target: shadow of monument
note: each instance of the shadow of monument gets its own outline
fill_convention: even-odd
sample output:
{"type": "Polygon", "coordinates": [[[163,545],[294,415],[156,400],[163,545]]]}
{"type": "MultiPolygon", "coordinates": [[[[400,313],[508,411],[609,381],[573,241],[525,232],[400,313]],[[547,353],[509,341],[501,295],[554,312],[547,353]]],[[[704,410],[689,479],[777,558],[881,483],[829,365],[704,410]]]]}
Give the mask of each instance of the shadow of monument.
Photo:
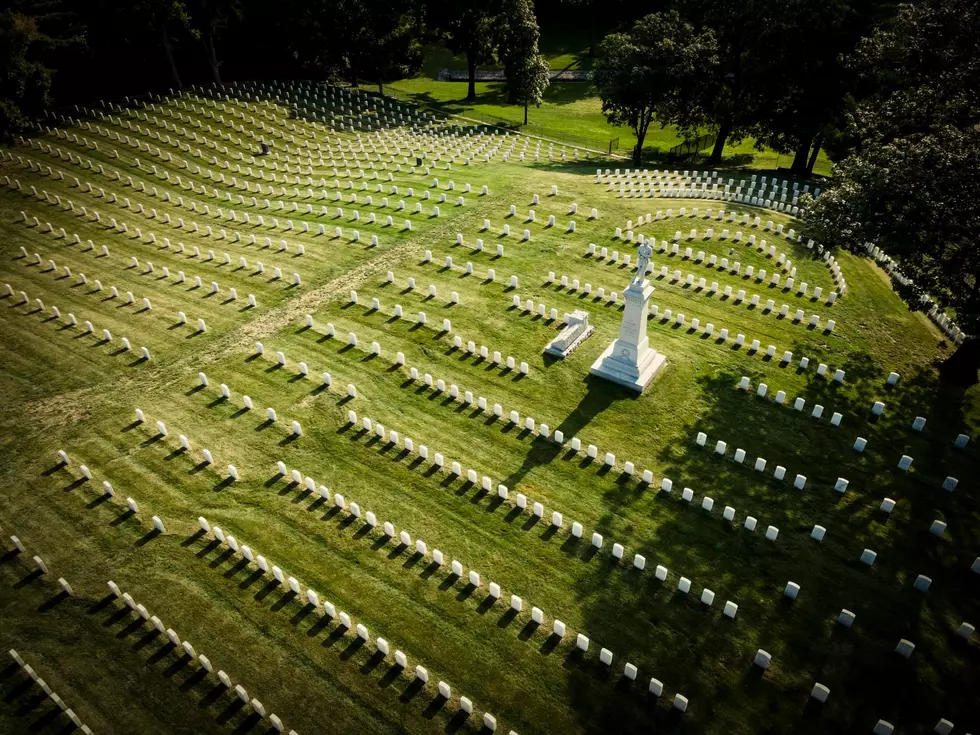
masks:
{"type": "Polygon", "coordinates": [[[519,468],[503,480],[503,484],[512,489],[517,487],[521,480],[536,468],[550,463],[569,452],[567,443],[600,414],[618,401],[637,398],[635,393],[605,380],[588,374],[584,379],[587,391],[578,404],[552,431],[562,431],[566,445],[559,445],[551,438],[546,439],[538,436],[533,440],[519,468]]]}

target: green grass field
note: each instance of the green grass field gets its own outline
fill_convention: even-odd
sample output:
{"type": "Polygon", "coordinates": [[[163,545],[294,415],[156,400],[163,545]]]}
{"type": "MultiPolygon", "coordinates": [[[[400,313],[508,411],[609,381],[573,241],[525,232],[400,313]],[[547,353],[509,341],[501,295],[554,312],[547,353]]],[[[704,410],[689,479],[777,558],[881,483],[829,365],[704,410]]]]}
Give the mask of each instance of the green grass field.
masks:
{"type": "MultiPolygon", "coordinates": [[[[500,118],[515,124],[523,123],[523,107],[509,104],[502,82],[480,82],[476,84],[477,100],[467,101],[468,83],[438,81],[437,76],[442,68],[466,70],[465,57],[452,55],[444,46],[433,44],[428,47],[422,71],[414,78],[400,80],[389,86],[398,97],[461,115],[489,116],[493,119],[500,118]]],[[[618,139],[618,148],[628,151],[635,147],[636,137],[630,128],[610,125],[602,114],[601,102],[592,83],[564,83],[550,84],[540,106],[529,111],[529,123],[563,134],[591,139],[605,148],[611,140],[618,139]]],[[[588,55],[588,42],[581,34],[568,29],[543,34],[541,50],[553,69],[590,69],[593,61],[588,55]]],[[[720,169],[743,169],[774,170],[792,165],[792,156],[779,154],[770,150],[757,150],[751,138],[738,144],[726,146],[720,169]]],[[[648,131],[644,147],[655,154],[665,154],[682,140],[672,126],[661,128],[654,124],[648,131]]],[[[822,151],[814,167],[815,175],[830,176],[832,164],[822,151]]],[[[698,166],[711,151],[707,149],[696,159],[684,162],[682,167],[698,166]]]]}
{"type": "MultiPolygon", "coordinates": [[[[799,228],[789,216],[747,205],[676,199],[625,199],[595,183],[596,162],[474,160],[426,175],[393,165],[351,204],[344,170],[356,165],[297,157],[305,142],[347,146],[356,136],[283,119],[286,107],[232,99],[226,111],[192,97],[190,109],[166,99],[159,108],[73,125],[12,148],[0,174],[22,185],[0,186],[2,278],[15,292],[0,298],[2,350],[0,643],[18,651],[96,733],[272,733],[271,724],[218,682],[219,668],[295,732],[480,732],[489,712],[502,733],[674,732],[697,733],[870,732],[880,717],[904,733],[928,733],[943,716],[965,732],[977,727],[978,641],[956,636],[961,623],[980,620],[974,559],[978,554],[977,449],[953,447],[957,434],[978,432],[977,388],[962,393],[939,385],[935,366],[950,350],[923,315],[909,312],[874,263],[847,253],[837,255],[850,288],[831,306],[825,300],[835,284],[825,263],[781,235],[735,224],[787,253],[809,297],[658,251],[649,339],[668,365],[641,397],[588,376],[589,365],[618,333],[622,308],[597,297],[598,288],[623,293],[632,271],[610,253],[636,254],[613,230],[650,211],[676,215],[635,229],[659,241],[698,228],[694,249],[774,272],[773,259],[746,245],[702,237],[708,223],[689,216],[693,207],[731,210],[799,228]],[[563,313],[586,308],[597,332],[564,361],[541,354],[561,325],[536,311],[539,303],[563,313]],[[111,579],[213,663],[209,674],[107,591],[111,579]],[[268,140],[258,121],[296,139],[276,139],[277,169],[245,166],[255,142],[215,120],[231,111],[242,128],[268,140]],[[200,515],[299,581],[299,594],[198,527],[200,515]],[[743,303],[658,275],[662,265],[748,292],[743,303]],[[529,364],[528,375],[467,352],[468,341],[529,364]],[[307,588],[352,618],[351,629],[307,601],[307,588]],[[753,294],[790,306],[787,319],[746,304],[753,294]],[[815,681],[832,690],[825,705],[808,698],[815,681]],[[902,637],[917,645],[908,661],[892,652],[902,637]],[[765,673],[751,663],[760,647],[773,655],[765,673]],[[564,432],[564,447],[542,436],[540,424],[564,432]],[[842,607],[857,614],[850,630],[835,623],[842,607]],[[610,249],[607,259],[586,255],[589,242],[610,249]],[[662,319],[665,309],[686,314],[685,326],[662,319]],[[691,701],[684,715],[671,707],[678,692],[691,701]],[[578,204],[576,233],[566,231],[571,203],[578,204]],[[782,596],[789,580],[802,587],[795,602],[782,596]],[[912,588],[919,573],[933,579],[927,593],[912,588]],[[879,554],[871,568],[858,561],[865,547],[879,554]],[[908,473],[895,467],[903,453],[915,458],[908,473]],[[936,518],[949,524],[941,538],[929,533],[936,518]],[[815,523],[828,529],[822,543],[809,537],[815,523]],[[954,493],[940,488],[947,475],[960,478],[954,493]],[[721,614],[727,600],[739,605],[734,620],[721,614]],[[660,698],[647,691],[653,676],[664,684],[660,698]],[[885,496],[897,501],[890,516],[878,509],[885,496]],[[863,454],[850,449],[858,435],[869,441],[863,454]],[[579,633],[591,639],[587,653],[575,649],[579,633]],[[58,577],[72,584],[75,596],[60,594],[58,577]],[[928,419],[924,432],[910,429],[916,415],[928,419]],[[50,571],[35,572],[35,553],[50,571]]],[[[0,733],[55,732],[71,726],[20,669],[5,662],[0,669],[0,733]]]]}

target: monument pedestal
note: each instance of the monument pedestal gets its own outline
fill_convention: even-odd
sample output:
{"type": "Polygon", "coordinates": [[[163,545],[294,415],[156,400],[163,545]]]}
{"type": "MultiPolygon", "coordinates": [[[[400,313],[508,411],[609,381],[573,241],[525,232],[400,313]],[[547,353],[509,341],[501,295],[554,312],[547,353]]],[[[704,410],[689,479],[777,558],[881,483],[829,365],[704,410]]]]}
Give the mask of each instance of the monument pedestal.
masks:
{"type": "Polygon", "coordinates": [[[632,282],[624,293],[625,309],[619,337],[611,343],[591,366],[590,373],[641,393],[666,363],[666,357],[650,347],[646,329],[649,301],[655,288],[644,278],[632,282]]]}

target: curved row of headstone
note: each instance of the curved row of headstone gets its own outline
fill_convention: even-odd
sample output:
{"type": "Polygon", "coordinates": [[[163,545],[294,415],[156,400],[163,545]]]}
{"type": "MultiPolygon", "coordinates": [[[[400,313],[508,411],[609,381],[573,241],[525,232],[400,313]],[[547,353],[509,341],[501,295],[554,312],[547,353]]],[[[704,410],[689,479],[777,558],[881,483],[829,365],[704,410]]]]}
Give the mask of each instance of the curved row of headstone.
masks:
{"type": "MultiPolygon", "coordinates": [[[[765,176],[758,182],[754,173],[748,183],[742,179],[729,178],[726,183],[716,172],[696,172],[685,171],[682,177],[679,171],[652,172],[627,169],[624,175],[617,168],[614,173],[597,169],[595,184],[608,183],[608,190],[613,191],[619,183],[619,197],[654,196],[725,200],[762,206],[795,215],[798,211],[798,201],[801,193],[810,194],[810,185],[804,185],[803,192],[799,191],[799,182],[793,182],[792,194],[788,189],[789,180],[783,180],[781,189],[775,176],[767,190],[765,176]]],[[[818,198],[821,190],[817,187],[811,195],[818,198]]]]}
{"type": "MultiPolygon", "coordinates": [[[[766,240],[757,240],[756,234],[749,234],[746,240],[746,244],[757,249],[759,253],[774,259],[775,264],[785,273],[795,277],[795,269],[785,253],[778,251],[774,245],[767,246],[766,240]]],[[[839,265],[832,254],[809,239],[805,247],[811,250],[815,247],[830,271],[837,290],[830,295],[833,299],[847,291],[847,285],[839,265]]],[[[614,237],[628,243],[633,242],[634,236],[632,219],[626,222],[626,233],[619,227],[615,228],[614,237]]],[[[679,242],[684,239],[692,242],[698,238],[697,229],[692,229],[686,238],[680,230],[676,231],[672,241],[674,246],[679,250],[679,242]]],[[[742,242],[742,231],[736,231],[732,237],[728,229],[724,229],[720,236],[720,240],[729,240],[736,244],[742,242]]],[[[751,227],[759,227],[762,219],[749,220],[749,214],[743,213],[741,223],[751,227]]],[[[637,226],[654,221],[650,212],[638,219],[637,226]]],[[[735,211],[729,211],[728,222],[735,223],[738,215],[735,211]]],[[[646,242],[647,238],[642,232],[635,235],[637,243],[646,242]]],[[[703,239],[713,239],[714,229],[709,227],[703,239]]],[[[778,224],[773,233],[783,235],[783,224],[778,224]]],[[[716,221],[723,221],[725,210],[719,210],[716,221]]],[[[710,208],[705,211],[705,219],[710,219],[714,213],[710,208]]],[[[700,217],[699,209],[694,207],[690,217],[700,217]]],[[[767,221],[764,232],[773,229],[773,221],[767,221]]],[[[665,252],[668,246],[666,241],[661,241],[660,250],[665,252]]],[[[678,217],[687,216],[686,208],[681,208],[678,217]]],[[[792,240],[796,232],[790,229],[787,237],[792,240]]],[[[674,216],[673,210],[667,210],[667,218],[674,216]]],[[[661,212],[657,211],[657,220],[661,219],[661,212]]],[[[796,242],[802,242],[799,236],[796,242]]],[[[773,283],[779,283],[777,278],[773,283]]]]}
{"type": "MultiPolygon", "coordinates": [[[[943,520],[935,519],[930,525],[930,533],[940,538],[944,533],[947,525],[943,520]]],[[[728,443],[719,439],[714,446],[714,454],[726,460],[728,452],[728,443]]],[[[903,454],[896,465],[900,471],[907,472],[912,464],[914,458],[903,454]]],[[[807,487],[807,476],[797,473],[793,482],[794,489],[803,490],[807,487]]],[[[861,558],[862,562],[869,565],[874,563],[877,553],[865,548],[861,558]]],[[[895,501],[886,497],[881,503],[880,510],[889,515],[894,509],[895,501]]],[[[845,493],[850,482],[844,478],[837,478],[834,488],[838,493],[845,493]]],[[[852,447],[855,452],[863,452],[867,445],[867,438],[857,437],[852,447]]],[[[786,468],[778,464],[772,476],[777,481],[783,481],[786,476],[786,468]]],[[[744,464],[746,457],[745,451],[737,448],[731,460],[738,464],[744,464]]],[[[759,456],[755,462],[754,469],[758,472],[766,472],[767,460],[759,456]]],[[[815,526],[810,536],[820,542],[825,531],[822,526],[815,526]]],[[[696,445],[706,448],[708,436],[703,432],[697,432],[696,445]]],[[[947,477],[943,484],[944,489],[952,491],[958,482],[955,478],[947,477]]],[[[778,529],[774,532],[778,535],[778,529]]]]}
{"type": "MultiPolygon", "coordinates": [[[[946,312],[944,308],[935,302],[933,298],[926,294],[922,294],[920,301],[927,316],[946,336],[950,338],[958,345],[966,339],[967,335],[946,312]]],[[[883,249],[873,243],[866,243],[864,247],[866,251],[886,272],[890,277],[903,286],[909,286],[915,282],[903,274],[899,264],[886,254],[883,249]]]]}
{"type": "Polygon", "coordinates": [[[33,681],[55,704],[81,732],[87,735],[91,735],[93,731],[88,725],[83,723],[81,719],[53,689],[45,681],[33,667],[25,661],[20,653],[14,649],[10,649],[8,653],[13,660],[33,681]]]}
{"type": "MultiPolygon", "coordinates": [[[[807,239],[806,244],[807,249],[816,251],[822,258],[831,272],[831,276],[842,294],[848,288],[839,264],[831,253],[820,244],[815,243],[812,239],[807,239]]],[[[798,235],[792,227],[787,232],[782,224],[774,225],[770,219],[763,228],[762,232],[771,232],[775,235],[784,236],[787,240],[802,243],[802,235],[798,235]]],[[[757,216],[753,219],[746,213],[742,213],[740,224],[756,228],[761,227],[761,218],[757,216]]],[[[730,211],[728,220],[731,224],[736,222],[737,213],[730,211]]],[[[690,217],[695,218],[700,216],[698,207],[693,207],[690,217]]],[[[677,217],[687,216],[687,208],[681,207],[677,217]]],[[[710,220],[712,216],[712,209],[706,209],[704,218],[710,220]]],[[[755,235],[749,235],[747,242],[755,246],[755,235]]],[[[673,217],[673,210],[668,209],[664,218],[673,217]]],[[[647,213],[644,218],[647,223],[651,223],[651,213],[647,213]]],[[[761,253],[764,249],[765,241],[761,241],[758,246],[761,253]]],[[[656,216],[656,220],[661,220],[662,211],[658,210],[656,216]]],[[[770,246],[770,255],[776,257],[777,253],[770,246]]],[[[722,239],[727,237],[727,229],[722,232],[722,239]]],[[[721,221],[724,210],[719,213],[718,221],[721,221]]],[[[785,254],[780,253],[780,260],[785,259],[785,254]]],[[[627,229],[631,229],[631,223],[627,221],[627,229]]],[[[736,232],[736,242],[741,233],[736,232]]],[[[675,240],[681,239],[675,234],[675,240]]],[[[642,224],[643,216],[639,222],[642,224]]]]}
{"type": "MultiPolygon", "coordinates": [[[[304,585],[295,577],[287,575],[280,567],[270,564],[266,558],[217,526],[213,526],[202,516],[198,520],[201,531],[206,535],[210,534],[221,546],[225,546],[233,556],[240,556],[248,569],[254,563],[260,573],[264,575],[270,572],[277,583],[288,587],[291,592],[297,595],[303,594],[316,615],[322,614],[338,621],[346,630],[355,632],[357,637],[366,645],[373,644],[378,654],[387,659],[392,647],[387,639],[377,636],[373,638],[365,625],[356,622],[349,613],[338,610],[334,603],[322,598],[313,588],[304,585]]],[[[415,666],[414,676],[424,687],[431,678],[428,669],[420,664],[415,666]]],[[[395,665],[404,670],[409,670],[408,656],[400,650],[395,650],[393,654],[395,665]]],[[[440,695],[448,701],[452,696],[450,684],[439,680],[438,689],[440,695]]],[[[484,727],[493,732],[497,726],[496,717],[486,712],[483,718],[484,727]]],[[[468,716],[473,712],[472,701],[465,697],[460,697],[460,710],[468,716]]]]}
{"type": "MultiPolygon", "coordinates": [[[[32,303],[25,291],[16,292],[9,283],[5,283],[2,294],[0,298],[19,298],[12,306],[28,305],[32,303]]],[[[98,337],[98,330],[90,320],[84,320],[83,325],[83,334],[91,334],[98,337]]],[[[78,325],[78,318],[72,313],[68,313],[65,319],[64,327],[74,327],[78,325]]],[[[60,310],[57,306],[50,306],[51,318],[56,320],[61,324],[62,316],[60,310]]],[[[101,341],[106,344],[110,344],[113,338],[109,329],[102,329],[101,336],[101,341]]],[[[151,354],[148,348],[144,346],[139,348],[142,362],[151,360],[151,354]]],[[[132,350],[132,344],[128,338],[121,337],[122,352],[128,352],[132,350]]],[[[35,310],[39,312],[45,312],[45,305],[41,298],[34,299],[35,310]]]]}
{"type": "MultiPolygon", "coordinates": [[[[648,274],[654,274],[672,284],[684,283],[689,287],[708,296],[718,295],[723,303],[734,306],[744,303],[750,308],[758,308],[762,314],[777,314],[781,318],[789,317],[790,305],[783,303],[778,312],[775,311],[775,301],[769,298],[763,306],[757,293],[748,298],[745,289],[734,290],[729,284],[720,291],[718,281],[709,282],[703,276],[696,281],[697,275],[688,272],[685,281],[683,273],[679,270],[670,271],[667,266],[662,266],[658,269],[655,262],[650,261],[647,268],[648,274]]],[[[569,288],[573,294],[581,288],[583,293],[587,295],[592,294],[592,283],[581,284],[580,280],[563,274],[558,281],[562,288],[569,288]]],[[[791,318],[791,323],[813,329],[819,326],[820,315],[812,313],[807,321],[803,309],[797,309],[791,318]]],[[[827,320],[823,330],[826,334],[832,332],[836,325],[836,320],[827,320]]],[[[545,285],[554,284],[558,277],[550,271],[545,285]]],[[[602,299],[606,289],[599,287],[596,299],[602,299]]],[[[630,256],[626,254],[623,261],[625,265],[630,266],[630,256]]],[[[616,304],[615,291],[609,302],[616,304]]],[[[657,317],[659,306],[655,312],[652,307],[650,313],[657,317]]],[[[618,253],[614,253],[613,257],[618,259],[618,253]]],[[[678,321],[682,326],[685,321],[678,321]]]]}
{"type": "MultiPolygon", "coordinates": [[[[129,592],[123,592],[119,585],[110,580],[107,584],[113,599],[121,599],[129,610],[137,613],[142,620],[151,623],[156,631],[167,636],[173,647],[208,675],[214,673],[214,665],[206,655],[199,653],[189,641],[183,640],[173,628],[166,627],[159,617],[151,614],[145,605],[137,603],[129,592]]],[[[269,723],[276,732],[284,732],[285,728],[280,717],[276,714],[268,713],[266,707],[257,698],[250,698],[245,688],[241,684],[234,685],[230,676],[224,670],[218,670],[216,675],[223,687],[235,693],[236,697],[262,719],[268,719],[269,723]]],[[[290,730],[288,735],[296,735],[296,730],[290,730]]]]}
{"type": "MultiPolygon", "coordinates": [[[[688,322],[688,315],[679,312],[675,315],[672,309],[664,309],[662,313],[659,304],[651,304],[649,315],[659,320],[665,324],[676,324],[680,326],[688,326],[687,334],[694,337],[702,328],[702,319],[695,317],[688,322]]],[[[761,341],[755,338],[749,345],[748,352],[758,355],[767,360],[775,358],[778,350],[775,345],[769,344],[763,353],[761,346],[761,341]]],[[[730,334],[729,328],[721,328],[716,339],[717,344],[722,344],[728,341],[730,334]]],[[[715,325],[710,322],[704,324],[702,334],[712,337],[715,333],[715,325]]],[[[794,354],[790,351],[784,351],[780,362],[786,365],[790,364],[794,354]]],[[[740,347],[745,344],[747,338],[741,333],[736,333],[734,344],[740,347]]],[[[835,323],[831,319],[826,328],[832,331],[835,323]]],[[[520,307],[519,303],[513,302],[511,308],[520,307]]],[[[843,371],[838,371],[843,380],[843,371]]],[[[573,279],[572,285],[576,284],[573,279]]]]}

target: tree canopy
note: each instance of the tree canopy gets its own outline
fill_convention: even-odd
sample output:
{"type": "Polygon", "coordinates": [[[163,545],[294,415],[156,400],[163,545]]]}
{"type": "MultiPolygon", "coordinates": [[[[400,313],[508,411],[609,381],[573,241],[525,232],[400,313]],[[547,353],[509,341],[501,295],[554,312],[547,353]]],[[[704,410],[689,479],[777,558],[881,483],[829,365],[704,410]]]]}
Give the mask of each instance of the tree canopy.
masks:
{"type": "Polygon", "coordinates": [[[531,0],[504,0],[500,46],[500,55],[503,63],[509,100],[514,104],[523,104],[525,109],[525,125],[527,121],[527,109],[529,104],[539,104],[550,81],[550,71],[548,63],[541,55],[538,48],[540,33],[531,0]]]}
{"type": "Polygon", "coordinates": [[[475,83],[475,74],[477,65],[495,62],[499,33],[499,2],[461,3],[456,0],[443,0],[439,8],[440,24],[444,32],[448,48],[455,54],[464,54],[467,60],[468,74],[468,87],[467,100],[476,98],[475,83]]]}
{"type": "MultiPolygon", "coordinates": [[[[870,93],[859,102],[849,121],[858,148],[835,168],[835,179],[829,190],[805,208],[805,232],[823,242],[857,249],[867,242],[876,243],[897,261],[900,271],[913,282],[898,288],[913,309],[922,309],[921,296],[928,295],[953,314],[959,326],[973,335],[980,327],[980,197],[972,179],[980,166],[980,65],[980,8],[970,0],[928,0],[902,7],[895,21],[872,34],[857,50],[852,66],[870,93]]],[[[973,356],[972,379],[976,380],[977,341],[972,339],[966,346],[973,356]]]]}
{"type": "Polygon", "coordinates": [[[0,11],[0,139],[7,139],[12,132],[25,124],[29,118],[40,114],[51,102],[49,94],[52,82],[52,70],[44,57],[47,52],[69,45],[81,45],[83,37],[72,16],[63,11],[57,2],[11,2],[0,11]]]}
{"type": "Polygon", "coordinates": [[[633,160],[639,164],[644,140],[650,124],[656,119],[660,126],[675,125],[684,131],[694,128],[702,121],[698,103],[703,93],[702,88],[714,72],[718,62],[716,39],[711,29],[698,31],[675,11],[647,15],[636,23],[629,32],[610,34],[600,44],[593,79],[602,102],[603,114],[614,125],[629,125],[638,137],[633,160]]]}

